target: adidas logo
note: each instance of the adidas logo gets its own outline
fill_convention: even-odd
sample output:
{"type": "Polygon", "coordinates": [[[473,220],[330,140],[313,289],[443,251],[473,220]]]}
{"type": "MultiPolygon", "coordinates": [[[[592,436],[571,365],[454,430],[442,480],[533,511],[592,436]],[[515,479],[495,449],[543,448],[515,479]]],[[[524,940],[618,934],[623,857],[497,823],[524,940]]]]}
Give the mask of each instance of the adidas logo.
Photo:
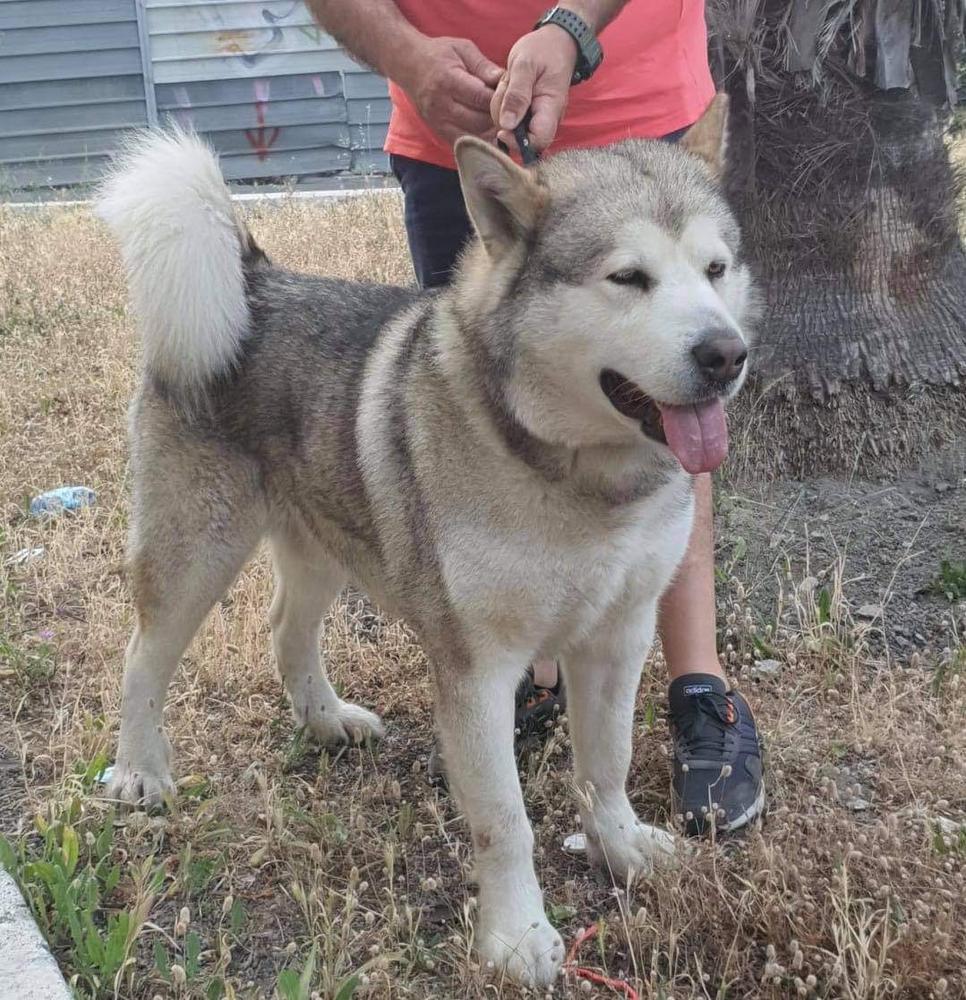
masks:
{"type": "Polygon", "coordinates": [[[684,694],[687,696],[694,696],[702,694],[708,694],[713,692],[713,687],[709,684],[692,684],[684,686],[684,694]]]}

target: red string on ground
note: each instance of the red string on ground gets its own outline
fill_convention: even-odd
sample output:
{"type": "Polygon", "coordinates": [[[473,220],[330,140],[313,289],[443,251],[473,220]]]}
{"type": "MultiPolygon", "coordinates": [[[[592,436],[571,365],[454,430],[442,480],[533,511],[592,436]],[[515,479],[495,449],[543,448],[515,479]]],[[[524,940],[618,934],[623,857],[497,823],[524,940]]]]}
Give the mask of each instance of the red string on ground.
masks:
{"type": "Polygon", "coordinates": [[[576,964],[577,953],[587,941],[597,937],[600,927],[595,923],[579,931],[567,954],[564,965],[565,970],[577,978],[589,981],[597,985],[604,986],[622,995],[628,1000],[640,1000],[637,992],[626,980],[607,977],[600,973],[576,964]]]}

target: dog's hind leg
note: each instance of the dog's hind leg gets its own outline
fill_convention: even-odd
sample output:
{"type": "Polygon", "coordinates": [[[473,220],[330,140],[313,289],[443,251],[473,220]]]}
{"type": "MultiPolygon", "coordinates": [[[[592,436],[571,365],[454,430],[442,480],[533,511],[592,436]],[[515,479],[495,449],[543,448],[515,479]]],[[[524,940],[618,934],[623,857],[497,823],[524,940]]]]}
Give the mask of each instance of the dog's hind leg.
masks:
{"type": "Polygon", "coordinates": [[[156,806],[175,791],[170,770],[170,746],[162,726],[162,714],[167,688],[184,651],[214,603],[224,594],[260,539],[265,521],[265,511],[252,468],[211,448],[158,434],[156,440],[163,441],[164,451],[144,450],[136,460],[134,522],[128,563],[138,622],[126,652],[118,754],[106,794],[125,803],[156,806]]]}
{"type": "Polygon", "coordinates": [[[323,616],[340,592],[346,581],[344,572],[330,560],[311,558],[295,538],[278,532],[270,539],[276,578],[276,589],[270,613],[274,649],[280,673],[290,698],[296,726],[307,727],[314,738],[327,747],[347,743],[361,743],[382,735],[383,727],[377,715],[357,705],[341,700],[330,683],[322,664],[319,645],[319,631],[323,616]]]}
{"type": "Polygon", "coordinates": [[[643,663],[654,634],[654,603],[644,607],[619,608],[578,647],[568,652],[562,660],[567,696],[575,775],[583,830],[587,836],[589,858],[613,879],[618,888],[624,888],[627,879],[670,861],[675,849],[674,837],[662,829],[640,822],[625,790],[631,758],[634,708],[643,663]]]}

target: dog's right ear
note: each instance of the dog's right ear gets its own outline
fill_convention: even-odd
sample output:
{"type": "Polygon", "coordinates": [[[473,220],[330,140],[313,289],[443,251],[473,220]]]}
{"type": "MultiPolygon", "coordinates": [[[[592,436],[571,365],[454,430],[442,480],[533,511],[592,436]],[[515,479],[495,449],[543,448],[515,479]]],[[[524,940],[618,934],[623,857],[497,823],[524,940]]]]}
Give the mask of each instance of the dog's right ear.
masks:
{"type": "Polygon", "coordinates": [[[720,180],[725,172],[728,141],[728,120],[729,100],[726,93],[718,92],[701,117],[689,128],[679,142],[682,148],[704,160],[716,180],[720,180]]]}
{"type": "Polygon", "coordinates": [[[546,200],[545,190],[537,184],[531,172],[519,166],[508,156],[479,138],[466,136],[459,139],[455,146],[455,155],[465,201],[469,215],[490,257],[496,259],[525,237],[536,224],[546,200]]]}

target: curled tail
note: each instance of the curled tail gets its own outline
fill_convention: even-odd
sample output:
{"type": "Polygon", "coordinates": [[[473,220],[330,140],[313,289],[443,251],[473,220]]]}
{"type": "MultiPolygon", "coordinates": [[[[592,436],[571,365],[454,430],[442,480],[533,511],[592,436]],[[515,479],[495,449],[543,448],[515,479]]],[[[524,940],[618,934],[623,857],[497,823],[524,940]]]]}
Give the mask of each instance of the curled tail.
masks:
{"type": "Polygon", "coordinates": [[[108,224],[120,244],[133,304],[141,324],[146,372],[177,390],[198,391],[213,377],[228,371],[237,361],[250,318],[245,293],[244,257],[260,253],[234,209],[214,152],[196,135],[180,131],[143,132],[129,142],[100,191],[97,212],[108,224]]]}

